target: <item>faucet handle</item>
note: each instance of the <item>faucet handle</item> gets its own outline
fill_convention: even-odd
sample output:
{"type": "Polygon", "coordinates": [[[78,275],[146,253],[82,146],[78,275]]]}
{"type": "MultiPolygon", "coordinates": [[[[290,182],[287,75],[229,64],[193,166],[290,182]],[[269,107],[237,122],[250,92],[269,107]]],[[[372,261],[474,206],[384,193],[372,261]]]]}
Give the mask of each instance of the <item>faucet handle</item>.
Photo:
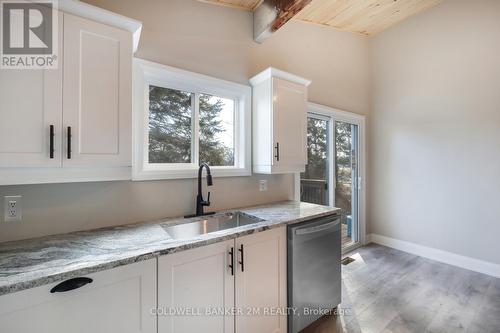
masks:
{"type": "Polygon", "coordinates": [[[208,194],[206,202],[205,200],[205,205],[208,206],[210,206],[210,196],[211,194],[209,190],[208,194]]]}

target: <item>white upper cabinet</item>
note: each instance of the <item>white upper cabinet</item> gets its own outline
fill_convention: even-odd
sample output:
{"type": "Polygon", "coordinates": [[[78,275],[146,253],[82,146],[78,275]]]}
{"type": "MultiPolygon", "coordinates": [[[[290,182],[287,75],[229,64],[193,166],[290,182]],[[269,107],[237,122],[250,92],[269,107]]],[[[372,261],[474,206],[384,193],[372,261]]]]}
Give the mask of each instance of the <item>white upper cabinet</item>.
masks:
{"type": "Polygon", "coordinates": [[[68,14],[64,15],[64,62],[63,127],[66,137],[63,164],[67,166],[131,166],[131,140],[132,42],[131,34],[127,31],[68,14]]]}
{"type": "Polygon", "coordinates": [[[132,137],[131,121],[132,117],[132,58],[139,39],[141,27],[140,22],[79,2],[61,2],[58,15],[58,69],[0,69],[0,185],[114,180],[131,179],[132,137]]]}
{"type": "Polygon", "coordinates": [[[253,87],[253,167],[255,173],[275,174],[303,172],[307,163],[306,137],[307,101],[307,91],[310,81],[299,77],[273,68],[269,68],[249,80],[253,87]]]}
{"type": "MultiPolygon", "coordinates": [[[[0,69],[0,167],[57,167],[61,165],[61,146],[62,140],[61,136],[62,106],[61,92],[62,88],[62,72],[60,68],[47,70],[7,69],[0,69]]],[[[58,44],[62,45],[62,33],[60,29],[58,44]]],[[[59,20],[63,17],[61,13],[59,20]]]]}

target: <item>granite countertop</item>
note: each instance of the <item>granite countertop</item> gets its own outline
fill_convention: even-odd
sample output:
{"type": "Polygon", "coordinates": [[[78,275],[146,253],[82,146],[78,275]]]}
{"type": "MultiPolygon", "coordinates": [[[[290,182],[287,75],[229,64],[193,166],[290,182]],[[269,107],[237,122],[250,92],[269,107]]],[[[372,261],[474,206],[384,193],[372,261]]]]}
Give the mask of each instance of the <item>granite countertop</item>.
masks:
{"type": "Polygon", "coordinates": [[[160,256],[222,241],[288,224],[296,223],[313,218],[334,214],[339,209],[306,203],[288,201],[278,203],[226,211],[221,214],[233,211],[239,211],[263,220],[257,223],[219,231],[195,237],[191,239],[173,240],[163,228],[167,226],[190,222],[202,219],[201,217],[187,219],[183,218],[174,218],[114,227],[78,232],[10,242],[0,243],[0,295],[6,294],[108,269],[160,256]]]}

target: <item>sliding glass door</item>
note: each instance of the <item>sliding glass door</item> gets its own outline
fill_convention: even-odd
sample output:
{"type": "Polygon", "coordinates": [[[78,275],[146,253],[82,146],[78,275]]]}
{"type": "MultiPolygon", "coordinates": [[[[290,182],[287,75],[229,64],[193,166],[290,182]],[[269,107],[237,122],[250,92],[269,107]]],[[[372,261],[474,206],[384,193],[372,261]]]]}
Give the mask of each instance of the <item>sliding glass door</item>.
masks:
{"type": "Polygon", "coordinates": [[[335,180],[335,185],[334,206],[340,208],[342,213],[342,242],[343,246],[349,246],[358,242],[358,183],[358,170],[357,166],[358,154],[358,130],[358,126],[342,121],[335,121],[335,151],[334,156],[335,170],[334,174],[335,180]]]}
{"type": "Polygon", "coordinates": [[[333,206],[341,208],[342,218],[342,243],[345,250],[355,246],[361,242],[360,231],[360,186],[361,182],[360,161],[360,127],[362,123],[358,116],[353,115],[352,119],[344,113],[340,116],[329,109],[324,111],[315,107],[310,112],[308,118],[307,138],[308,148],[308,161],[305,172],[300,174],[300,201],[333,206]]]}
{"type": "Polygon", "coordinates": [[[308,163],[305,172],[301,174],[301,201],[323,205],[329,205],[329,193],[328,188],[329,178],[329,144],[328,139],[329,135],[329,120],[323,117],[311,115],[308,119],[307,129],[308,157],[308,163]]]}

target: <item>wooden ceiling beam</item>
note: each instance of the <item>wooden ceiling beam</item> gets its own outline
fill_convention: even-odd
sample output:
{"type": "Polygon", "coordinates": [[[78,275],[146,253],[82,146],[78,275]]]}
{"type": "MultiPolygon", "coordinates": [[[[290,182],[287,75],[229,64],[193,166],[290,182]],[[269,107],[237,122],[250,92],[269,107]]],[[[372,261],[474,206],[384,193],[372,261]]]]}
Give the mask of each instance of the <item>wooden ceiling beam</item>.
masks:
{"type": "Polygon", "coordinates": [[[386,29],[411,16],[419,13],[440,3],[443,0],[198,0],[205,2],[245,9],[254,12],[254,39],[258,42],[262,42],[291,19],[317,24],[364,35],[372,36],[386,29]]]}
{"type": "Polygon", "coordinates": [[[264,0],[261,5],[256,8],[254,12],[254,40],[259,43],[261,43],[284,25],[291,19],[296,16],[299,12],[309,4],[313,0],[264,0]]]}
{"type": "Polygon", "coordinates": [[[280,9],[279,9],[277,17],[272,25],[271,30],[273,33],[279,29],[291,19],[294,17],[303,9],[309,4],[310,4],[312,0],[289,0],[287,1],[277,1],[284,3],[280,9]]]}

